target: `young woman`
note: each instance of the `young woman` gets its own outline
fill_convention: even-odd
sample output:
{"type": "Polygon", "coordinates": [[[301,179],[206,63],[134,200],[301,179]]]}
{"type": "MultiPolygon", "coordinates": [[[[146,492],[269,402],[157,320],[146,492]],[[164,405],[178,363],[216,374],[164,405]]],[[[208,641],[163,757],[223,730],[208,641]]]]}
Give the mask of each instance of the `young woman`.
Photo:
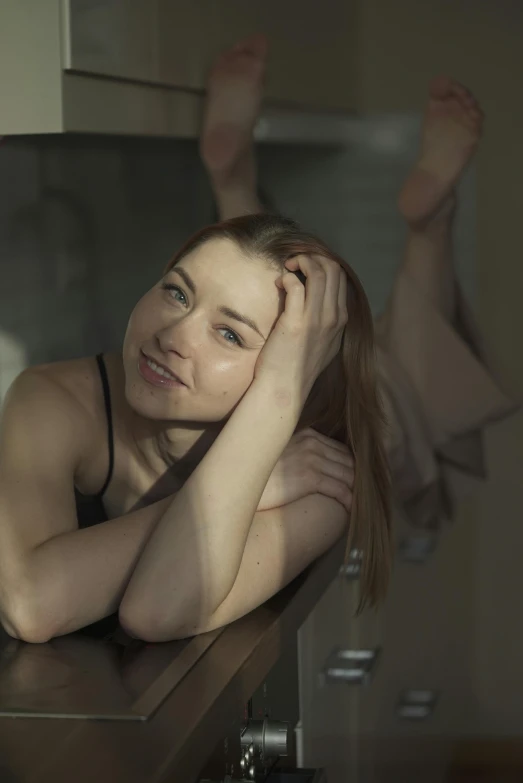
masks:
{"type": "MultiPolygon", "coordinates": [[[[197,414],[234,412],[227,420],[162,420],[154,394],[133,364],[116,357],[67,363],[24,372],[11,392],[0,435],[0,617],[11,634],[37,642],[79,628],[118,609],[128,630],[147,639],[173,638],[226,623],[265,600],[341,535],[351,503],[352,461],[342,442],[355,447],[358,466],[350,530],[365,552],[364,595],[373,601],[382,593],[387,578],[389,541],[386,483],[379,442],[379,412],[370,371],[358,360],[342,385],[329,386],[323,373],[292,437],[281,447],[293,420],[288,410],[270,450],[261,450],[262,439],[273,431],[254,416],[245,431],[240,428],[252,411],[263,413],[261,386],[254,368],[264,366],[261,345],[227,347],[231,361],[211,352],[205,340],[198,339],[187,354],[174,342],[175,367],[155,350],[150,358],[174,370],[188,358],[196,364],[186,386],[175,386],[178,404],[203,402],[197,414]],[[349,405],[365,404],[364,415],[354,419],[354,406],[342,418],[343,426],[313,408],[313,401],[326,403],[324,393],[342,392],[331,411],[342,409],[347,387],[349,405]],[[237,402],[229,386],[220,385],[235,366],[238,371],[237,402]],[[209,360],[216,386],[195,370],[209,360]],[[367,377],[367,388],[360,400],[353,394],[367,377]],[[214,408],[215,394],[223,393],[223,406],[214,408]],[[108,518],[105,524],[84,529],[86,524],[108,518]]],[[[455,280],[452,257],[452,220],[455,208],[455,187],[478,146],[483,117],[475,99],[458,83],[442,77],[431,84],[419,158],[402,191],[399,205],[408,227],[407,250],[386,312],[377,324],[379,384],[387,415],[386,443],[397,507],[415,524],[433,527],[450,514],[465,477],[482,476],[481,427],[517,408],[501,388],[485,356],[479,336],[455,280]]],[[[261,99],[266,50],[263,37],[250,38],[220,58],[211,74],[201,149],[222,219],[259,212],[252,134],[261,99]]],[[[205,283],[228,271],[227,296],[235,296],[240,314],[260,303],[248,297],[266,290],[258,276],[266,263],[252,265],[248,240],[218,238],[211,229],[212,240],[199,247],[205,283]],[[232,247],[243,248],[242,266],[222,266],[216,243],[232,242],[226,264],[234,264],[232,247]]],[[[173,268],[165,282],[180,289],[158,289],[148,297],[174,295],[172,307],[189,308],[185,323],[191,323],[197,302],[173,268]]],[[[296,251],[296,228],[284,222],[255,220],[248,229],[249,237],[256,226],[292,232],[288,250],[296,251]]],[[[241,336],[220,310],[220,326],[215,332],[234,344],[241,336]]],[[[308,253],[330,253],[299,239],[304,265],[326,264],[308,253]]],[[[268,305],[276,284],[271,279],[263,318],[279,313],[268,305]]],[[[370,327],[360,334],[368,358],[370,327]]],[[[248,230],[241,222],[228,226],[227,231],[248,230]]],[[[314,280],[307,278],[308,292],[316,290],[314,280]]],[[[189,253],[177,271],[196,257],[189,253]]],[[[353,289],[360,290],[349,271],[353,289]]]]}
{"type": "Polygon", "coordinates": [[[321,243],[284,218],[259,215],[234,219],[202,230],[174,257],[160,283],[144,296],[131,315],[121,355],[82,359],[29,369],[14,382],[4,406],[0,437],[0,617],[11,636],[37,643],[79,629],[118,611],[121,624],[131,635],[155,642],[193,635],[231,622],[271,597],[349,530],[349,540],[364,550],[363,601],[376,602],[384,593],[390,566],[389,484],[374,371],[372,315],[356,275],[321,243]]]}

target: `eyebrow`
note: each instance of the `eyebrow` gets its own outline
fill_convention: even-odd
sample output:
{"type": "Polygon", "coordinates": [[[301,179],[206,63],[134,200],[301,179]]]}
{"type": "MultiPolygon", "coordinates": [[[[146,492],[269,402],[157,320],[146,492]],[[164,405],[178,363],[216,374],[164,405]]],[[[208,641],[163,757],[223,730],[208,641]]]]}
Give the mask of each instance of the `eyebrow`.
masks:
{"type": "MultiPolygon", "coordinates": [[[[218,308],[221,313],[232,319],[245,324],[259,334],[262,339],[266,339],[254,321],[248,317],[230,308],[223,306],[218,308]]],[[[196,293],[196,287],[192,279],[182,267],[175,267],[171,271],[177,273],[183,280],[191,292],[195,295],[196,293]]]]}
{"type": "Polygon", "coordinates": [[[183,268],[175,266],[171,271],[176,273],[183,279],[187,286],[193,294],[196,294],[196,288],[191,278],[183,268]]]}

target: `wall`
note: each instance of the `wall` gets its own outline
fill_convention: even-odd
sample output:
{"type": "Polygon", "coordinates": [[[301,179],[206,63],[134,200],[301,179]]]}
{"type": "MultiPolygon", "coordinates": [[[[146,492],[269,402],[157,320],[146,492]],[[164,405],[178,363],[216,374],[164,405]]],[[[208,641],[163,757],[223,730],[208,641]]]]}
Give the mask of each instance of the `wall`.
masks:
{"type": "MultiPolygon", "coordinates": [[[[523,333],[521,241],[521,179],[523,171],[523,103],[521,99],[521,80],[523,73],[523,5],[517,0],[395,0],[366,0],[361,5],[361,29],[359,59],[360,85],[360,104],[365,111],[409,111],[421,106],[427,82],[436,73],[450,73],[469,86],[479,97],[487,115],[486,132],[478,162],[478,305],[480,320],[509,380],[523,394],[523,357],[518,338],[523,333]]],[[[453,559],[453,571],[445,573],[446,584],[461,592],[461,619],[470,629],[469,667],[478,704],[477,724],[487,733],[521,733],[523,718],[519,696],[523,689],[523,627],[519,605],[523,584],[520,553],[523,549],[521,510],[523,506],[523,414],[491,429],[487,438],[490,479],[463,523],[463,533],[456,542],[460,556],[453,559]]],[[[458,633],[459,617],[454,614],[455,628],[458,633]]]]}
{"type": "Polygon", "coordinates": [[[22,366],[119,348],[130,310],[139,297],[154,283],[171,254],[189,234],[209,221],[213,214],[212,200],[198,156],[196,143],[66,137],[37,137],[4,141],[0,148],[0,257],[2,284],[0,291],[0,397],[22,366]]]}

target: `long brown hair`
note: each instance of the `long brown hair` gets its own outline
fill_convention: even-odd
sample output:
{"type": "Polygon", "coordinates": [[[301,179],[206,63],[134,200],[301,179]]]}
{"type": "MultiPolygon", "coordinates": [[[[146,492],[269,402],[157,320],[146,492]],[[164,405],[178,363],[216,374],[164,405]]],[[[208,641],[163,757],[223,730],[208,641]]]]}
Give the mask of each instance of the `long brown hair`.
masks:
{"type": "Polygon", "coordinates": [[[283,269],[285,261],[298,254],[320,254],[341,264],[348,278],[348,319],[339,353],[317,379],[307,400],[297,430],[310,427],[349,446],[355,458],[355,473],[352,510],[346,549],[346,560],[354,546],[363,552],[359,611],[367,604],[375,605],[384,599],[391,571],[391,534],[390,479],[383,438],[384,418],[377,386],[373,319],[366,295],[358,278],[351,268],[319,239],[302,231],[294,221],[276,215],[256,214],[236,218],[206,227],[189,239],[168,264],[167,271],[193,250],[213,239],[229,239],[253,259],[260,259],[279,269],[283,269]]]}

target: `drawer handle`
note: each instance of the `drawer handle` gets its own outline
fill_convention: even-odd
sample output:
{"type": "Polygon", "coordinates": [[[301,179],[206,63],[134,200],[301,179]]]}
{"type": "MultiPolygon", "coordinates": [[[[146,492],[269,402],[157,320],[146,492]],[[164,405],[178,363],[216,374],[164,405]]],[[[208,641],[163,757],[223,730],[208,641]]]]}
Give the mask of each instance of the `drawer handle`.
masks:
{"type": "Polygon", "coordinates": [[[398,547],[398,556],[401,561],[420,564],[426,562],[435,551],[437,544],[437,539],[436,535],[431,533],[423,534],[410,534],[403,537],[400,541],[398,547]]]}
{"type": "Polygon", "coordinates": [[[321,680],[326,684],[334,684],[343,683],[351,685],[368,685],[374,673],[381,652],[381,648],[373,649],[336,649],[329,656],[320,676],[321,680]]]}
{"type": "Polygon", "coordinates": [[[423,720],[429,717],[433,713],[440,694],[436,690],[420,689],[406,689],[401,692],[396,707],[396,713],[400,718],[408,720],[423,720]]]}
{"type": "Polygon", "coordinates": [[[349,552],[347,563],[343,564],[340,569],[340,576],[350,581],[359,579],[361,571],[363,554],[362,550],[354,549],[349,552]]]}

